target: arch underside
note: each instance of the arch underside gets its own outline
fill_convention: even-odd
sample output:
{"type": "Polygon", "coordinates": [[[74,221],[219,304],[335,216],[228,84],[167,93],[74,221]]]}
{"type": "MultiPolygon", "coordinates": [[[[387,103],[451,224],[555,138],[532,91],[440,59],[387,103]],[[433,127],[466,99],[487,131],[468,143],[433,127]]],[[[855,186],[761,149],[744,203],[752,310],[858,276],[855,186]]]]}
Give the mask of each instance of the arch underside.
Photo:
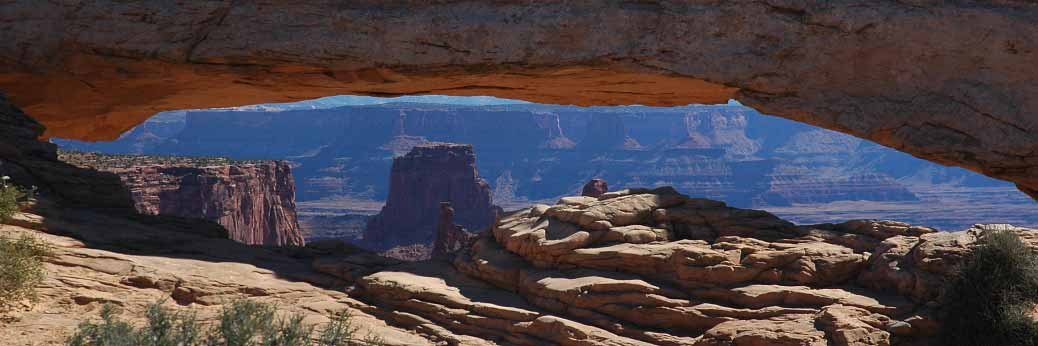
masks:
{"type": "Polygon", "coordinates": [[[207,2],[172,5],[160,0],[129,3],[96,1],[73,6],[20,0],[0,5],[0,87],[17,105],[48,127],[45,135],[88,140],[111,140],[158,111],[300,100],[339,94],[390,96],[410,94],[488,95],[547,103],[589,105],[724,103],[731,98],[764,112],[865,138],[933,162],[962,167],[1017,184],[1024,191],[1038,198],[1038,68],[1038,6],[1024,2],[972,3],[912,3],[868,1],[773,1],[706,2],[468,3],[311,2],[307,4],[207,2]]]}

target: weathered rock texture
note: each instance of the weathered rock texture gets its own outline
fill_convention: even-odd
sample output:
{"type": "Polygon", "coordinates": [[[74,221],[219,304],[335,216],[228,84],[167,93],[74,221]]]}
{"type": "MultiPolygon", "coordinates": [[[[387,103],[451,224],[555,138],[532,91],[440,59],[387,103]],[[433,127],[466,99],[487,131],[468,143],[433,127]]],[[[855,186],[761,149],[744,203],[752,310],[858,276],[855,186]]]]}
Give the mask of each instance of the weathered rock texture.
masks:
{"type": "Polygon", "coordinates": [[[211,220],[227,228],[230,239],[247,244],[260,245],[304,245],[304,239],[296,218],[295,189],[290,166],[284,161],[237,162],[215,159],[180,159],[82,153],[62,153],[61,159],[79,166],[115,173],[129,190],[137,212],[148,215],[166,215],[211,220]],[[156,163],[163,160],[174,161],[167,163],[156,163]]]}
{"type": "MultiPolygon", "coordinates": [[[[475,165],[475,156],[470,145],[446,143],[431,143],[417,146],[405,155],[394,159],[390,177],[389,197],[380,213],[372,218],[364,234],[364,245],[379,251],[399,246],[421,245],[432,250],[437,233],[437,226],[441,213],[441,202],[450,202],[454,209],[453,221],[470,230],[480,230],[492,225],[498,211],[493,205],[489,187],[479,175],[475,165]]],[[[427,253],[420,257],[429,258],[427,253]]]]}
{"type": "Polygon", "coordinates": [[[450,202],[441,202],[440,207],[440,212],[437,224],[437,231],[432,253],[432,258],[444,259],[464,247],[475,235],[467,231],[461,226],[454,223],[454,217],[455,211],[450,202]]]}
{"type": "Polygon", "coordinates": [[[302,315],[306,325],[322,325],[328,322],[328,314],[348,311],[360,337],[370,334],[381,337],[390,345],[432,346],[436,343],[411,331],[393,327],[365,312],[371,307],[334,288],[341,287],[343,280],[319,272],[308,260],[314,257],[348,259],[363,257],[357,250],[320,244],[316,247],[293,249],[299,253],[285,254],[283,249],[248,246],[225,239],[199,236],[176,230],[173,224],[145,222],[69,208],[41,210],[43,216],[32,214],[18,214],[13,221],[20,226],[0,224],[0,234],[13,237],[32,236],[49,246],[53,254],[45,258],[46,280],[36,288],[40,299],[34,304],[14,304],[15,308],[4,312],[0,324],[0,343],[7,346],[62,345],[82,321],[98,321],[100,308],[107,304],[115,306],[119,317],[143,326],[148,305],[158,302],[175,311],[197,312],[199,321],[207,324],[215,322],[225,304],[241,298],[275,305],[280,313],[302,315]]]}
{"type": "Polygon", "coordinates": [[[1038,57],[1037,5],[1029,1],[967,2],[784,1],[654,2],[632,4],[620,2],[531,3],[405,2],[388,5],[376,0],[349,3],[214,2],[169,4],[165,1],[60,3],[25,0],[0,4],[0,87],[50,128],[50,135],[87,139],[112,139],[158,110],[251,104],[338,94],[412,94],[491,95],[550,103],[665,105],[726,102],[730,97],[761,111],[856,135],[936,162],[963,167],[1019,184],[1021,189],[1038,196],[1038,120],[1038,83],[1032,64],[1038,57]]]}
{"type": "Polygon", "coordinates": [[[358,279],[359,293],[387,311],[379,315],[411,329],[426,331],[447,340],[457,340],[459,334],[524,345],[549,344],[582,345],[926,345],[939,325],[932,310],[942,285],[977,240],[994,231],[1015,231],[1031,244],[1038,245],[1038,231],[1003,225],[979,225],[965,231],[946,233],[894,221],[857,220],[838,224],[795,225],[761,211],[731,208],[721,202],[689,198],[668,188],[623,190],[594,197],[565,197],[555,205],[538,205],[506,215],[453,258],[454,272],[435,262],[389,267],[358,279]]]}
{"type": "Polygon", "coordinates": [[[603,194],[608,192],[608,184],[605,180],[601,179],[595,178],[586,183],[582,189],[582,196],[594,197],[597,198],[603,194]]]}
{"type": "Polygon", "coordinates": [[[0,230],[11,235],[32,234],[52,245],[55,254],[47,259],[48,278],[40,288],[41,301],[33,307],[26,305],[0,319],[0,338],[10,345],[58,344],[84,317],[93,315],[102,304],[116,304],[128,318],[139,319],[147,305],[158,300],[194,307],[203,321],[211,321],[225,302],[244,298],[275,303],[283,312],[304,314],[307,323],[326,322],[327,313],[351,309],[357,326],[386,339],[390,345],[696,345],[926,345],[940,324],[931,311],[943,280],[978,240],[997,230],[1015,232],[1031,245],[1038,245],[1038,231],[1003,225],[979,225],[961,232],[946,233],[898,222],[863,220],[834,224],[797,226],[760,211],[731,208],[720,202],[689,198],[666,188],[609,192],[599,197],[566,197],[553,206],[538,205],[506,215],[493,227],[465,245],[451,261],[400,263],[337,241],[318,241],[301,248],[260,248],[188,232],[196,226],[102,214],[87,210],[38,205],[38,215],[19,214],[0,230]],[[344,293],[329,287],[350,287],[344,293]]]}

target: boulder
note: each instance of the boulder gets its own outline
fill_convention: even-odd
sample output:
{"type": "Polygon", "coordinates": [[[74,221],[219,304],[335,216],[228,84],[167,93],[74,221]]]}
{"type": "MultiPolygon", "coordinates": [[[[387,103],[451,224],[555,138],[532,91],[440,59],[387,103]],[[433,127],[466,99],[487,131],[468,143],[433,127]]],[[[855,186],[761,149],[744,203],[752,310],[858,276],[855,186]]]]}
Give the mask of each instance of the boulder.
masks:
{"type": "Polygon", "coordinates": [[[595,197],[595,198],[599,197],[603,194],[608,192],[608,184],[605,180],[601,179],[595,178],[586,183],[582,189],[581,196],[595,197]]]}

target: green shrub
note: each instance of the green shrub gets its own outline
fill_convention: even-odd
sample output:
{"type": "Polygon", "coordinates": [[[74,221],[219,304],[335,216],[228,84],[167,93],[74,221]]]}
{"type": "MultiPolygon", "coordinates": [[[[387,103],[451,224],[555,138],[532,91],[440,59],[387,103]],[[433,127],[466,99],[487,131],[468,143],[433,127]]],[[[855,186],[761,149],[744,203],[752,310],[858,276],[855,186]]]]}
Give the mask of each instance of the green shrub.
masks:
{"type": "Polygon", "coordinates": [[[87,322],[80,324],[77,332],[67,341],[67,345],[72,346],[134,346],[139,345],[139,333],[128,323],[119,320],[114,314],[114,308],[109,305],[105,305],[102,309],[101,313],[102,321],[98,323],[87,322]]]}
{"type": "Polygon", "coordinates": [[[82,323],[75,334],[66,341],[67,346],[118,346],[129,345],[152,346],[374,346],[385,345],[381,339],[370,334],[362,339],[357,339],[358,328],[352,326],[349,314],[345,312],[330,315],[332,320],[315,339],[314,327],[304,325],[302,315],[294,315],[284,319],[276,319],[276,310],[272,305],[244,300],[240,300],[225,306],[216,324],[208,329],[198,322],[194,313],[174,313],[157,302],[148,307],[147,325],[138,330],[115,317],[111,306],[103,307],[101,314],[102,319],[99,323],[87,322],[82,323]]]}
{"type": "Polygon", "coordinates": [[[138,343],[142,345],[165,346],[186,346],[199,344],[201,337],[201,327],[196,318],[196,314],[175,312],[165,308],[160,304],[156,303],[149,306],[147,310],[147,325],[138,332],[138,343]]]}
{"type": "Polygon", "coordinates": [[[210,345],[234,346],[243,346],[254,345],[254,341],[262,337],[264,333],[270,332],[274,324],[275,308],[271,305],[241,299],[225,307],[220,316],[219,324],[210,336],[210,345]]]}
{"type": "Polygon", "coordinates": [[[376,346],[385,344],[384,340],[379,336],[368,333],[363,340],[358,340],[356,337],[360,327],[353,326],[351,317],[348,311],[344,311],[339,313],[335,313],[330,316],[331,321],[321,333],[317,346],[376,346]]]}
{"type": "Polygon", "coordinates": [[[21,190],[13,186],[0,187],[0,222],[7,221],[14,213],[19,211],[18,199],[24,195],[21,190]]]}
{"type": "Polygon", "coordinates": [[[954,278],[949,282],[942,300],[942,329],[940,337],[941,344],[952,345],[1038,345],[1038,325],[1031,315],[1038,298],[1038,255],[1019,239],[1018,235],[1012,232],[1004,231],[991,233],[982,239],[971,255],[959,268],[954,278]]]}
{"type": "Polygon", "coordinates": [[[29,235],[24,235],[18,239],[14,240],[0,235],[0,311],[5,311],[15,304],[25,300],[36,301],[36,288],[45,277],[43,264],[44,258],[51,253],[48,245],[29,235]]]}

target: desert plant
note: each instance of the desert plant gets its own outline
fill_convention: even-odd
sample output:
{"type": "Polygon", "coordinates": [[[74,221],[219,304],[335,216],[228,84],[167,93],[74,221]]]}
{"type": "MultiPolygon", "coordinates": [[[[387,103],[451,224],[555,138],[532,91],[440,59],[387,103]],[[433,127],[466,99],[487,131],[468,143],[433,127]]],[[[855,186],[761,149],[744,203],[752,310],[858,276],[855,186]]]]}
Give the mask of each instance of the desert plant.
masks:
{"type": "Polygon", "coordinates": [[[186,346],[197,345],[201,341],[202,327],[198,322],[194,313],[187,313],[175,312],[164,307],[159,303],[154,303],[147,308],[147,325],[138,332],[138,341],[141,345],[164,346],[186,346]]]}
{"type": "MultiPolygon", "coordinates": [[[[354,344],[361,346],[382,346],[386,345],[386,341],[382,337],[372,333],[368,333],[361,342],[354,344]]],[[[320,345],[323,346],[328,346],[326,345],[320,345]]]]}
{"type": "Polygon", "coordinates": [[[289,318],[278,321],[271,333],[267,333],[264,337],[263,346],[309,346],[313,345],[312,338],[314,328],[303,324],[303,316],[299,315],[294,315],[289,318]]]}
{"type": "Polygon", "coordinates": [[[9,309],[12,305],[26,300],[35,301],[36,297],[36,288],[45,277],[43,263],[45,257],[50,255],[50,247],[33,236],[25,235],[15,240],[0,235],[0,312],[9,309]]]}
{"type": "Polygon", "coordinates": [[[101,315],[101,323],[85,322],[80,324],[77,331],[65,344],[69,346],[135,346],[139,345],[138,331],[135,331],[133,326],[126,322],[119,320],[115,315],[115,310],[113,306],[109,305],[102,306],[101,315]]]}
{"type": "Polygon", "coordinates": [[[982,238],[970,257],[965,260],[949,283],[942,298],[942,328],[940,338],[943,345],[1038,345],[1038,325],[1032,316],[1038,297],[1038,254],[1021,241],[1017,234],[1009,231],[992,232],[982,238]]]}
{"type": "Polygon", "coordinates": [[[329,316],[331,321],[329,323],[321,333],[318,344],[322,346],[350,346],[354,345],[355,335],[359,328],[353,325],[351,316],[347,310],[339,313],[334,313],[329,316]]]}
{"type": "Polygon", "coordinates": [[[197,320],[194,313],[180,313],[172,311],[158,303],[149,306],[147,312],[147,325],[138,330],[115,317],[114,310],[110,305],[102,309],[100,323],[84,322],[73,336],[66,340],[67,346],[118,346],[129,345],[152,346],[353,346],[379,346],[385,344],[380,337],[370,334],[360,340],[356,335],[359,329],[353,326],[347,312],[331,314],[332,320],[315,339],[314,327],[304,325],[302,315],[294,315],[284,319],[276,319],[276,308],[269,304],[243,300],[238,300],[224,307],[216,324],[207,331],[197,320]]]}
{"type": "Polygon", "coordinates": [[[357,337],[360,328],[352,324],[352,316],[347,310],[342,312],[332,313],[329,317],[331,321],[328,324],[322,331],[318,340],[317,346],[378,346],[385,345],[384,339],[374,334],[368,333],[362,340],[357,337]]]}
{"type": "Polygon", "coordinates": [[[230,346],[243,346],[258,345],[256,340],[263,337],[264,333],[268,333],[274,325],[275,309],[272,305],[246,300],[240,300],[232,303],[224,308],[220,317],[219,324],[209,337],[209,345],[230,346]]]}
{"type": "Polygon", "coordinates": [[[13,214],[19,210],[18,199],[22,197],[23,195],[22,191],[14,186],[6,185],[4,186],[0,186],[0,222],[7,221],[13,214]]]}

